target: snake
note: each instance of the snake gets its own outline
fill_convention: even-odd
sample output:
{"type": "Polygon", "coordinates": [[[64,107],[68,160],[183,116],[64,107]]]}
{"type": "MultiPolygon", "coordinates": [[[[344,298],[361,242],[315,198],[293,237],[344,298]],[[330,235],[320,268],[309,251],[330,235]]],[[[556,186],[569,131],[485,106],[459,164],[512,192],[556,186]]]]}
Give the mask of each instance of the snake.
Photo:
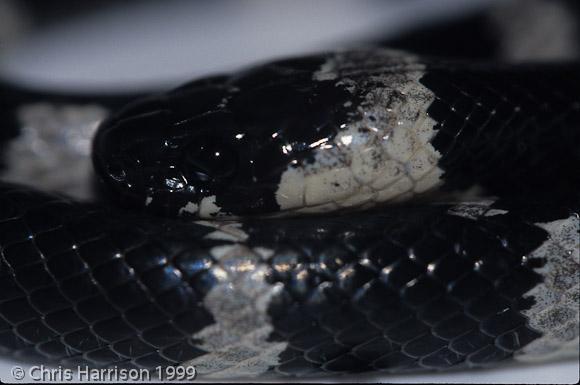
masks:
{"type": "Polygon", "coordinates": [[[443,58],[391,48],[373,47],[328,52],[274,61],[227,74],[194,80],[175,89],[140,98],[43,94],[2,86],[3,162],[21,165],[4,173],[0,188],[0,353],[18,360],[66,366],[85,365],[96,368],[194,367],[203,378],[256,378],[303,377],[371,372],[400,373],[487,367],[518,361],[535,361],[577,352],[579,331],[580,115],[580,65],[574,61],[518,63],[487,60],[443,58]],[[47,172],[50,181],[83,180],[81,191],[64,193],[29,186],[47,172]],[[84,160],[63,153],[52,162],[43,144],[69,141],[84,160]],[[44,167],[26,175],[23,170],[33,150],[40,153],[44,167]],[[87,167],[91,147],[95,178],[87,167]]]}

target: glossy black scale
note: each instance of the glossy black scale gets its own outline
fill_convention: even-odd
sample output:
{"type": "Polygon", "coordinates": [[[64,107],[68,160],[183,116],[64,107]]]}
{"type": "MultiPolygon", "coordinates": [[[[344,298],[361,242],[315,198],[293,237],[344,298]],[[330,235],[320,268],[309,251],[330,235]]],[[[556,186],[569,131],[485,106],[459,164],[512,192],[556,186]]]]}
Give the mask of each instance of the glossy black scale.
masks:
{"type": "MultiPolygon", "coordinates": [[[[513,353],[541,335],[530,328],[520,312],[532,304],[521,299],[525,289],[542,281],[534,269],[544,261],[521,258],[546,241],[548,233],[533,224],[539,211],[545,221],[569,216],[571,209],[552,205],[537,206],[498,203],[493,207],[509,209],[509,214],[471,219],[448,214],[449,205],[394,207],[390,209],[355,215],[244,221],[248,247],[275,247],[275,253],[268,261],[267,282],[284,284],[282,292],[271,302],[268,311],[274,326],[270,341],[288,341],[288,346],[279,356],[279,364],[270,368],[271,375],[308,375],[379,370],[398,372],[496,364],[511,357],[513,353]],[[487,241],[485,247],[472,249],[477,238],[487,241]],[[515,279],[522,285],[519,291],[506,284],[515,279]]],[[[200,224],[177,222],[82,204],[15,185],[1,184],[0,195],[0,350],[17,358],[70,365],[145,367],[177,364],[208,353],[196,345],[193,334],[216,321],[203,304],[203,299],[215,284],[213,268],[218,263],[207,250],[226,241],[203,238],[215,228],[200,224]]]]}

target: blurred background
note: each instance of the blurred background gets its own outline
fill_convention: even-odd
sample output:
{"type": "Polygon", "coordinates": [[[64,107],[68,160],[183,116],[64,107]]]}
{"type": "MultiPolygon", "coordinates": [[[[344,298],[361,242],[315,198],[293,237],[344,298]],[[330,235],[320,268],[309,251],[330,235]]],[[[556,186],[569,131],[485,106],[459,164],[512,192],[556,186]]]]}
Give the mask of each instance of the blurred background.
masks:
{"type": "MultiPolygon", "coordinates": [[[[144,92],[174,86],[192,78],[226,71],[275,58],[328,49],[355,47],[386,41],[408,31],[476,14],[487,7],[510,0],[202,0],[127,1],[97,0],[70,1],[0,0],[0,80],[33,89],[51,92],[112,93],[144,92]]],[[[356,378],[364,381],[462,383],[578,383],[578,360],[569,361],[513,366],[486,371],[398,376],[373,375],[356,378]]],[[[0,379],[8,380],[13,362],[0,358],[0,379]]],[[[453,38],[469,46],[469,35],[458,34],[453,38]]]]}
{"type": "Polygon", "coordinates": [[[129,1],[96,0],[66,1],[0,0],[0,78],[42,88],[71,90],[86,89],[133,91],[175,84],[193,77],[235,69],[241,66],[277,57],[361,44],[390,37],[425,23],[432,23],[477,10],[502,0],[294,0],[223,0],[201,1],[197,0],[129,1]]]}

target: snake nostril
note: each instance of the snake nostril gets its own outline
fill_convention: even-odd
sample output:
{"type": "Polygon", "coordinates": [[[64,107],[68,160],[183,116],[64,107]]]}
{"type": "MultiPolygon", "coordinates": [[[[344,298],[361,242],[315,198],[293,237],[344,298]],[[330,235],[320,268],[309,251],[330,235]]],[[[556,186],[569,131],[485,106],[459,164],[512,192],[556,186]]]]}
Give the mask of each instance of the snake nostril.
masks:
{"type": "Polygon", "coordinates": [[[219,139],[214,137],[197,137],[185,148],[184,155],[184,161],[186,169],[195,180],[202,182],[214,182],[222,180],[233,175],[237,168],[237,157],[231,146],[219,139]]]}

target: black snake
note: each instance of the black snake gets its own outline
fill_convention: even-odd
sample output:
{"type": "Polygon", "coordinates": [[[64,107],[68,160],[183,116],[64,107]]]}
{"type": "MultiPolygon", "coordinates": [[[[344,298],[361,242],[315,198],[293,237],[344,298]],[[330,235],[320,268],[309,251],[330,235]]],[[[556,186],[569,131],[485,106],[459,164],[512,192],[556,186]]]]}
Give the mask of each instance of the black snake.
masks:
{"type": "MultiPolygon", "coordinates": [[[[92,145],[100,202],[89,203],[7,182],[0,183],[0,350],[17,358],[55,364],[151,368],[161,365],[191,365],[208,377],[304,375],[374,371],[399,372],[487,366],[514,359],[535,359],[578,348],[580,172],[580,69],[577,63],[509,64],[432,59],[399,51],[375,48],[322,54],[270,63],[231,75],[208,78],[130,104],[102,123],[92,145]]],[[[5,89],[4,136],[9,136],[15,107],[43,98],[5,89]]],[[[96,100],[115,109],[125,98],[96,100]]]]}

